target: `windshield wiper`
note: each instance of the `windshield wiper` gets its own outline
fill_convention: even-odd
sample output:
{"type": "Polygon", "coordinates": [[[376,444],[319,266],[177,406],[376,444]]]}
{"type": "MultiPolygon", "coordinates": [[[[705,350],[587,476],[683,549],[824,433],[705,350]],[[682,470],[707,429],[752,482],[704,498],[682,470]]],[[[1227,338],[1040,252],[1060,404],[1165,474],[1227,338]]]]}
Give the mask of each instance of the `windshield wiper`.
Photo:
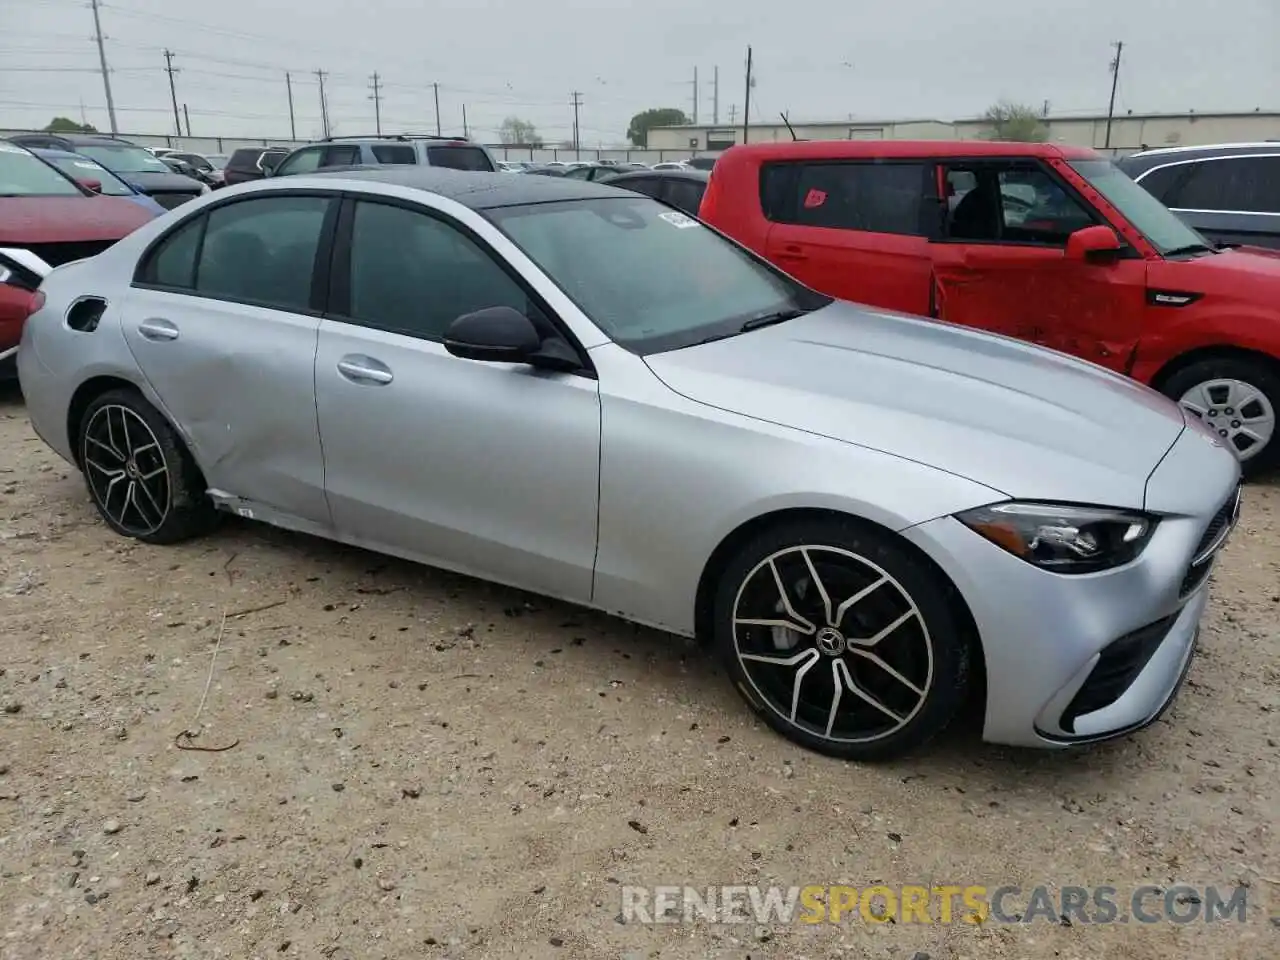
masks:
{"type": "Polygon", "coordinates": [[[1197,253],[1210,253],[1217,252],[1215,248],[1201,243],[1195,243],[1177,247],[1164,252],[1164,256],[1167,257],[1197,253]]]}
{"type": "Polygon", "coordinates": [[[811,311],[797,308],[791,308],[772,312],[753,317],[744,322],[739,331],[744,333],[797,318],[806,314],[811,311]]]}

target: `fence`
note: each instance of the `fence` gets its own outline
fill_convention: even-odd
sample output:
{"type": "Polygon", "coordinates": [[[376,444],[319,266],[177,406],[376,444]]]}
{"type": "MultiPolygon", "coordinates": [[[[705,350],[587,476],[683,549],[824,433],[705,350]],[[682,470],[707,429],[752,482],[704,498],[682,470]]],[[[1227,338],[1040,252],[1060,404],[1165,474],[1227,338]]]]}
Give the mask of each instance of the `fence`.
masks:
{"type": "MultiPolygon", "coordinates": [[[[486,144],[498,159],[539,162],[581,160],[617,160],[623,162],[635,161],[648,164],[686,159],[697,154],[696,150],[583,148],[579,149],[486,144]]],[[[138,145],[148,147],[166,147],[204,154],[228,154],[239,148],[277,146],[292,148],[304,145],[313,141],[284,138],[194,137],[171,135],[118,133],[118,137],[138,145]]],[[[44,131],[4,129],[0,131],[0,137],[44,131]]]]}

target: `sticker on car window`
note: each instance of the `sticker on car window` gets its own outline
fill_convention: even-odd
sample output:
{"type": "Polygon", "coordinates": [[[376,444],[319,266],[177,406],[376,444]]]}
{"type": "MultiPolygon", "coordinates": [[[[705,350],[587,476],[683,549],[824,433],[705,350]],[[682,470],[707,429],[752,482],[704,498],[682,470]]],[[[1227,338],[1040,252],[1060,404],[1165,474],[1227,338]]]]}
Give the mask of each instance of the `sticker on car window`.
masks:
{"type": "Polygon", "coordinates": [[[99,165],[89,161],[77,160],[72,161],[72,165],[76,167],[96,171],[104,168],[99,165]]]}
{"type": "Polygon", "coordinates": [[[672,211],[659,214],[660,218],[680,229],[684,229],[698,226],[698,222],[684,214],[679,212],[672,211]]]}
{"type": "Polygon", "coordinates": [[[812,187],[807,193],[803,201],[803,206],[807,209],[812,209],[822,206],[825,202],[828,196],[826,192],[812,187]]]}

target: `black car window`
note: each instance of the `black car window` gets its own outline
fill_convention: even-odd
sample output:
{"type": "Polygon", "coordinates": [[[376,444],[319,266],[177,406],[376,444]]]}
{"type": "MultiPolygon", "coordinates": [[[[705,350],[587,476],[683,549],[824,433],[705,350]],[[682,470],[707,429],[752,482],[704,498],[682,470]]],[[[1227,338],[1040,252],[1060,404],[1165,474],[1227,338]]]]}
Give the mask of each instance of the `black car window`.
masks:
{"type": "Polygon", "coordinates": [[[633,178],[629,177],[622,181],[613,185],[655,198],[660,198],[663,184],[662,179],[655,177],[641,177],[633,178]]]}
{"type": "Polygon", "coordinates": [[[301,312],[309,309],[313,269],[330,200],[324,197],[306,196],[270,196],[223,205],[210,211],[195,277],[196,294],[301,312]]]}
{"type": "Polygon", "coordinates": [[[185,223],[169,234],[153,248],[141,268],[136,279],[140,283],[173,289],[192,290],[195,282],[195,264],[206,220],[206,216],[200,216],[185,223]]]}
{"type": "Polygon", "coordinates": [[[912,163],[818,163],[798,164],[784,203],[772,209],[774,219],[806,226],[921,236],[924,204],[924,164],[912,163]]]}
{"type": "Polygon", "coordinates": [[[255,170],[258,158],[262,155],[263,151],[259,149],[249,148],[245,148],[234,151],[227,163],[227,169],[236,170],[255,170]]]}
{"type": "Polygon", "coordinates": [[[1139,174],[1141,178],[1138,182],[1141,186],[1158,199],[1164,201],[1174,187],[1182,181],[1191,172],[1192,164],[1184,164],[1180,163],[1151,169],[1145,175],[1139,174]]]}
{"type": "Polygon", "coordinates": [[[668,182],[662,198],[677,208],[692,215],[697,216],[706,185],[699,181],[671,178],[668,182]]]}
{"type": "Polygon", "coordinates": [[[971,167],[949,166],[946,173],[947,197],[946,237],[956,241],[1018,243],[1064,246],[1070,233],[1095,223],[1093,216],[1054,178],[1036,164],[994,162],[971,167]]]}
{"type": "Polygon", "coordinates": [[[483,308],[504,305],[528,314],[532,307],[524,291],[491,256],[453,225],[417,211],[390,205],[363,201],[356,203],[350,249],[350,303],[348,312],[353,320],[388,331],[439,341],[455,318],[483,308]]]}
{"type": "Polygon", "coordinates": [[[473,146],[432,146],[427,148],[427,156],[430,164],[434,166],[469,171],[483,171],[490,172],[494,169],[487,154],[482,150],[473,146]]]}
{"type": "Polygon", "coordinates": [[[360,146],[352,144],[344,144],[326,147],[318,167],[325,168],[356,165],[360,162],[360,146]]]}
{"type": "Polygon", "coordinates": [[[1280,157],[1241,156],[1206,159],[1191,165],[1192,170],[1171,195],[1165,199],[1168,206],[1179,209],[1196,210],[1280,213],[1280,157]]]}
{"type": "Polygon", "coordinates": [[[273,174],[279,176],[310,173],[315,171],[320,165],[324,147],[311,147],[302,149],[290,155],[278,165],[273,174]]]}
{"type": "Polygon", "coordinates": [[[414,148],[408,145],[388,144],[378,144],[371,147],[372,152],[377,162],[384,164],[414,164],[418,161],[414,148]]]}

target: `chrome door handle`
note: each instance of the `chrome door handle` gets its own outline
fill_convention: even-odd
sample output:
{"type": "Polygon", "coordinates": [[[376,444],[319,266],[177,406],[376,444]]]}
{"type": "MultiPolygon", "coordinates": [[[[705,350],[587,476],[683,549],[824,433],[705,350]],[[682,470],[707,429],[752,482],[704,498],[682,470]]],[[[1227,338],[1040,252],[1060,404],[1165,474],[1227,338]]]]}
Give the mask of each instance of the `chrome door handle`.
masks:
{"type": "Polygon", "coordinates": [[[152,318],[139,323],[138,330],[143,339],[155,342],[176,340],[179,336],[179,329],[171,322],[162,318],[152,318]]]}
{"type": "Polygon", "coordinates": [[[394,378],[392,371],[382,362],[370,357],[361,355],[348,355],[340,359],[337,364],[337,370],[345,378],[355,383],[366,385],[370,384],[383,385],[391,383],[394,378]]]}

